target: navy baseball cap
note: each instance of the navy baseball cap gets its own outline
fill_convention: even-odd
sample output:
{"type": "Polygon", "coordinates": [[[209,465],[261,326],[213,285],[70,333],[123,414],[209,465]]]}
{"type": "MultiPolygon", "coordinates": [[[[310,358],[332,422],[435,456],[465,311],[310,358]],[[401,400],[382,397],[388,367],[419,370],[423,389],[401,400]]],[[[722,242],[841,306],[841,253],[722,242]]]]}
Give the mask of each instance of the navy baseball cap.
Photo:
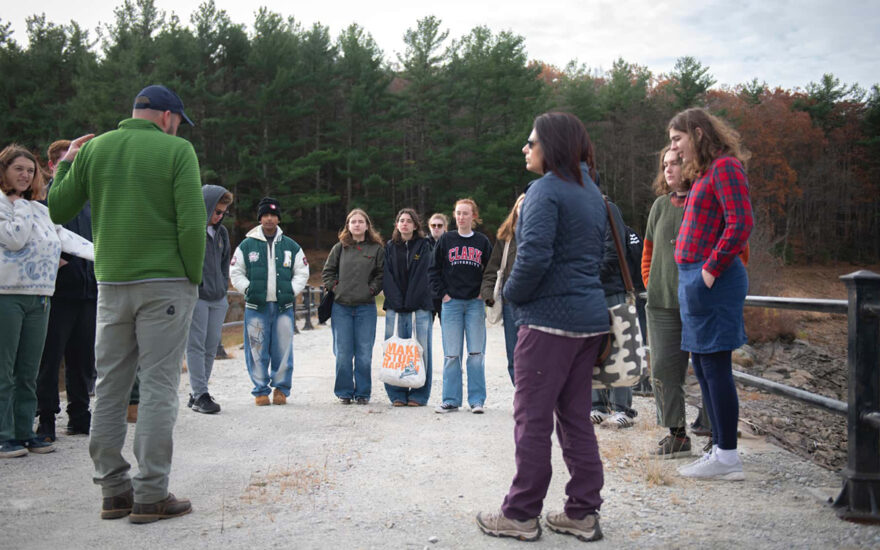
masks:
{"type": "Polygon", "coordinates": [[[138,93],[134,101],[133,109],[149,109],[161,111],[169,111],[180,115],[185,122],[194,127],[194,124],[184,112],[184,106],[182,101],[177,94],[165,86],[159,85],[152,85],[145,88],[138,93]]]}

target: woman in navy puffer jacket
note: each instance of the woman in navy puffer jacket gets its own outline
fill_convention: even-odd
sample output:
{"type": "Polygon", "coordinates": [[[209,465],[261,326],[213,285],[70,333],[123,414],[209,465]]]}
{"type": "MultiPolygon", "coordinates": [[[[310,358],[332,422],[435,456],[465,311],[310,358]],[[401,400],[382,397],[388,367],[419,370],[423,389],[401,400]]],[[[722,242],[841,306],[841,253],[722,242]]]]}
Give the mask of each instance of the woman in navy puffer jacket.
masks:
{"type": "Polygon", "coordinates": [[[500,511],[476,516],[478,525],[485,533],[534,541],[542,530],[538,519],[551,478],[551,441],[555,410],[557,436],[572,479],[566,486],[567,500],[564,511],[547,514],[545,521],[549,529],[591,541],[602,537],[598,522],[603,474],[596,438],[588,416],[593,367],[604,335],[609,332],[609,319],[599,275],[602,262],[607,219],[603,199],[591,176],[595,175],[591,143],[581,120],[567,113],[548,113],[538,117],[524,151],[527,170],[544,175],[530,186],[523,204],[517,230],[517,257],[503,296],[515,306],[519,333],[514,362],[516,381],[514,408],[517,471],[500,511]]]}

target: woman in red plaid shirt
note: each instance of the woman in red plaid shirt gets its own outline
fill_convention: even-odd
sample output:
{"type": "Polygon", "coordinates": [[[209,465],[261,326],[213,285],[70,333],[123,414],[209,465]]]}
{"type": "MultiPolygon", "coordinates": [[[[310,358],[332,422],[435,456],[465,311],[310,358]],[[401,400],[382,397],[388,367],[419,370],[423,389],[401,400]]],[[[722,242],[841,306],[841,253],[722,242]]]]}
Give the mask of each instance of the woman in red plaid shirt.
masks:
{"type": "Polygon", "coordinates": [[[669,122],[670,149],[680,155],[684,165],[684,177],[694,182],[689,190],[683,221],[676,241],[674,257],[679,269],[678,295],[682,322],[682,349],[691,353],[694,370],[700,384],[704,403],[713,427],[713,448],[700,459],[678,470],[683,476],[701,479],[744,480],[742,465],[737,453],[738,398],[732,375],[731,352],[746,342],[743,318],[743,306],[748,287],[748,279],[744,265],[738,256],[747,243],[753,224],[748,184],[744,166],[750,155],[742,148],[739,134],[725,123],[702,109],[692,108],[678,114],[669,122]]]}

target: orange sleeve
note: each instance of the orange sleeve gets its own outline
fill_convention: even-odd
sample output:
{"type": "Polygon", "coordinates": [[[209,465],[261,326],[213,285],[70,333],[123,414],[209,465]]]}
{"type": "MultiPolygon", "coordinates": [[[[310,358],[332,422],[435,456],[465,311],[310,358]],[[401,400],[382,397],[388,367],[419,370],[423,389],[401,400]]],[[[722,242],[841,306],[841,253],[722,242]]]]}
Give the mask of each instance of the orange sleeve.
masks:
{"type": "MultiPolygon", "coordinates": [[[[748,242],[745,246],[739,255],[739,256],[745,267],[749,266],[748,265],[750,254],[750,248],[748,242]]],[[[643,269],[644,272],[644,266],[643,269]]],[[[644,263],[644,258],[643,261],[644,263]]]]}
{"type": "Polygon", "coordinates": [[[643,242],[643,249],[641,261],[641,273],[645,288],[648,287],[653,245],[653,241],[645,239],[643,242]]]}

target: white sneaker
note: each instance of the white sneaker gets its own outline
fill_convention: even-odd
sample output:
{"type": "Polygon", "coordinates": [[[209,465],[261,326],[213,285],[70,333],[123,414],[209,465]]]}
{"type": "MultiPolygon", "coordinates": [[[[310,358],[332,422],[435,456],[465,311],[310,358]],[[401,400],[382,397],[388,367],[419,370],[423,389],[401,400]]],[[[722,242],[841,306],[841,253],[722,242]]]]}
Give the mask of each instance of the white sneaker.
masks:
{"type": "Polygon", "coordinates": [[[471,410],[473,414],[483,414],[484,410],[483,405],[479,404],[481,405],[476,405],[471,407],[471,410]]]}
{"type": "Polygon", "coordinates": [[[625,413],[617,411],[607,421],[606,426],[610,426],[618,429],[629,428],[634,425],[633,419],[628,416],[625,413]]]}
{"type": "Polygon", "coordinates": [[[708,452],[705,452],[701,457],[694,461],[688,464],[679,467],[677,470],[680,474],[684,475],[686,472],[695,467],[710,459],[714,452],[714,446],[711,446],[708,452]]]}
{"type": "Polygon", "coordinates": [[[447,403],[443,403],[434,409],[436,413],[441,414],[449,413],[458,411],[460,407],[447,403]]]}
{"type": "Polygon", "coordinates": [[[744,475],[741,461],[737,458],[736,464],[726,465],[720,461],[716,453],[712,453],[708,458],[691,467],[680,470],[680,474],[684,477],[699,479],[738,481],[744,480],[744,475]]]}
{"type": "Polygon", "coordinates": [[[597,425],[601,424],[606,419],[610,416],[606,413],[598,410],[593,410],[590,415],[590,419],[593,425],[597,425]]]}

